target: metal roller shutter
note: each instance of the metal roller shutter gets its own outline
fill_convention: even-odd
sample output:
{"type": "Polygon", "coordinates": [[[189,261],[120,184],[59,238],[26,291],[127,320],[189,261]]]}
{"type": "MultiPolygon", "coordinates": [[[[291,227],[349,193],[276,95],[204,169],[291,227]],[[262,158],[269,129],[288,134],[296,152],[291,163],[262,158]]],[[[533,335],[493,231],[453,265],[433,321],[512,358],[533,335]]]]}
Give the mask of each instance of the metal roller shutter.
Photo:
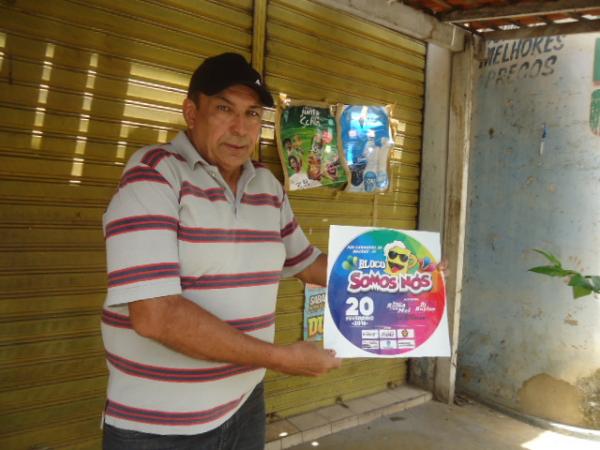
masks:
{"type": "MultiPolygon", "coordinates": [[[[203,57],[224,51],[238,51],[250,59],[253,39],[253,7],[265,2],[249,0],[130,0],[126,2],[71,0],[21,0],[0,5],[0,332],[0,448],[13,450],[40,448],[79,450],[99,448],[99,418],[105,396],[106,372],[99,330],[99,314],[106,288],[101,217],[128,157],[140,146],[170,140],[183,124],[179,109],[190,74],[203,57]]],[[[307,234],[316,245],[326,250],[328,224],[377,225],[410,228],[416,226],[425,45],[386,29],[304,0],[268,2],[265,73],[273,93],[284,92],[294,97],[337,102],[394,103],[401,130],[393,156],[393,186],[386,195],[363,196],[322,189],[292,195],[293,206],[307,234]]],[[[342,369],[318,380],[267,374],[268,412],[287,415],[382,390],[390,383],[403,383],[406,369],[403,361],[347,361],[342,369]]],[[[277,341],[285,344],[302,338],[302,285],[288,279],[281,284],[277,324],[277,341]]],[[[281,178],[281,170],[274,145],[271,114],[263,131],[260,158],[281,178]]]]}
{"type": "Polygon", "coordinates": [[[99,331],[99,313],[106,290],[104,244],[101,229],[101,216],[116,186],[123,164],[133,151],[144,145],[170,140],[183,124],[180,107],[191,72],[204,57],[223,51],[237,51],[249,58],[252,44],[253,0],[132,0],[117,2],[110,0],[55,0],[48,2],[21,0],[0,5],[0,406],[0,448],[10,450],[41,448],[79,450],[100,448],[100,417],[106,389],[106,368],[99,331]]]}
{"type": "MultiPolygon", "coordinates": [[[[388,193],[381,195],[359,195],[324,189],[318,189],[292,193],[290,197],[295,212],[304,230],[314,244],[326,252],[329,224],[376,226],[412,229],[416,227],[419,182],[425,55],[425,45],[382,27],[307,0],[273,0],[268,3],[266,32],[265,75],[267,84],[274,93],[284,92],[294,99],[304,99],[338,103],[394,104],[394,117],[401,121],[392,158],[392,186],[388,193]]],[[[405,383],[406,378],[406,360],[347,360],[341,369],[321,378],[313,379],[268,373],[266,385],[268,412],[283,417],[384,390],[388,385],[405,383]]],[[[276,340],[280,343],[288,343],[302,339],[303,287],[299,281],[287,280],[281,284],[278,311],[276,340]]],[[[272,139],[264,139],[261,146],[261,158],[281,179],[282,173],[275,145],[272,139]]]]}

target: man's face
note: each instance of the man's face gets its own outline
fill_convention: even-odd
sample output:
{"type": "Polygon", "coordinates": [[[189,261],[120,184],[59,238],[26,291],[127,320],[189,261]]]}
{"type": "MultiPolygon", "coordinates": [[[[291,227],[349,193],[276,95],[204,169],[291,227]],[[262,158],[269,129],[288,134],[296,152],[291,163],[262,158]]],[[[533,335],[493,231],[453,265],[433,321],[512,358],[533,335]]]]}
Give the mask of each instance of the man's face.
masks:
{"type": "Polygon", "coordinates": [[[184,115],[188,128],[188,136],[195,147],[199,152],[209,163],[217,166],[224,177],[237,173],[245,161],[249,159],[259,138],[261,129],[261,121],[263,109],[258,95],[253,89],[243,85],[234,85],[213,96],[200,95],[198,105],[188,98],[184,102],[184,115]]]}

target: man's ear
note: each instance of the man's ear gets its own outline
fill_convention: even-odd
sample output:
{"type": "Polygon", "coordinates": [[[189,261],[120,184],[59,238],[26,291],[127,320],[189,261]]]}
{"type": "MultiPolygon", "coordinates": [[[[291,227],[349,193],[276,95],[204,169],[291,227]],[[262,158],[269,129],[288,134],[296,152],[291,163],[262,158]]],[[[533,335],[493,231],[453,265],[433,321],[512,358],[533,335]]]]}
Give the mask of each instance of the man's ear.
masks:
{"type": "Polygon", "coordinates": [[[182,110],[185,121],[187,125],[188,129],[192,129],[195,123],[197,114],[198,113],[196,103],[190,99],[186,97],[184,100],[182,110]]]}

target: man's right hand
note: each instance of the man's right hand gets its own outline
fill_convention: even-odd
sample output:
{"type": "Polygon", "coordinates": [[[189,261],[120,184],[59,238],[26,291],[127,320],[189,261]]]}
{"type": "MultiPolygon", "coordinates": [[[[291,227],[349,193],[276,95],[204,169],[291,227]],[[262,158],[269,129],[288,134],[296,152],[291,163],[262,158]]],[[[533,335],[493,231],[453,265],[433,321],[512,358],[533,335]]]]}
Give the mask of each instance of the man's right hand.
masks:
{"type": "Polygon", "coordinates": [[[283,357],[281,362],[281,366],[277,368],[278,371],[292,375],[315,376],[323,375],[333,369],[340,367],[342,362],[341,358],[336,358],[334,350],[328,350],[322,349],[317,343],[301,341],[282,348],[283,357]]]}

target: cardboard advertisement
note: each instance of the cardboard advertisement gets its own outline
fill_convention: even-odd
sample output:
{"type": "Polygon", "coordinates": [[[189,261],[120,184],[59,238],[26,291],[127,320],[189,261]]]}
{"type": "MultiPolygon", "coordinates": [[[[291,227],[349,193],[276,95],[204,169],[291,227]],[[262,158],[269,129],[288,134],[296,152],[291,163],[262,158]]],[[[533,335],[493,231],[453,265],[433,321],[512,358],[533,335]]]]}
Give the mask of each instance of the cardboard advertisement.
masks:
{"type": "Polygon", "coordinates": [[[323,341],[323,336],[324,311],[325,305],[327,288],[310,284],[305,284],[305,291],[304,318],[304,341],[323,341]]]}
{"type": "Polygon", "coordinates": [[[450,356],[450,350],[446,306],[446,295],[443,274],[437,268],[441,253],[439,233],[366,227],[330,226],[327,299],[324,320],[324,347],[335,350],[339,357],[374,357],[379,358],[441,356],[450,356]]]}

